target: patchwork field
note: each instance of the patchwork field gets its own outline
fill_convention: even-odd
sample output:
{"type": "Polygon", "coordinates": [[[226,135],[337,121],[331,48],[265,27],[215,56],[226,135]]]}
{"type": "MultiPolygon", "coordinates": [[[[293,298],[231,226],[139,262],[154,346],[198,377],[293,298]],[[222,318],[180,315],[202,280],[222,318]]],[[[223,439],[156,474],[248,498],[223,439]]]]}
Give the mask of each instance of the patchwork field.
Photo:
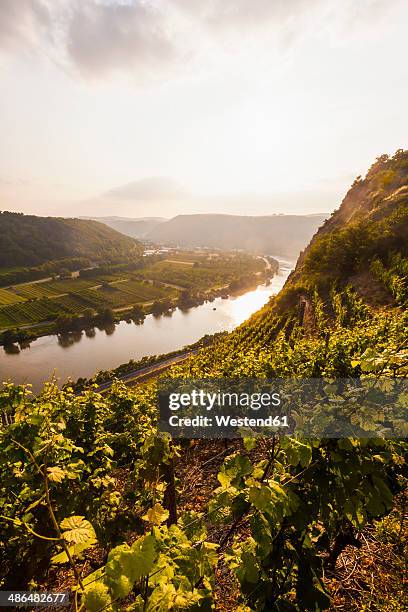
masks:
{"type": "Polygon", "coordinates": [[[13,304],[20,301],[25,298],[22,298],[11,291],[2,289],[0,289],[0,307],[6,305],[13,304]]]}
{"type": "Polygon", "coordinates": [[[223,254],[204,254],[200,256],[193,254],[190,259],[186,254],[182,253],[178,257],[172,254],[169,258],[155,263],[147,269],[141,272],[139,276],[178,286],[183,289],[195,289],[201,291],[228,285],[240,277],[250,274],[254,274],[263,271],[265,266],[262,260],[251,256],[240,254],[227,255],[223,254]]]}
{"type": "MultiPolygon", "coordinates": [[[[80,314],[87,309],[97,310],[106,307],[114,309],[126,306],[139,305],[170,296],[168,289],[157,287],[133,280],[127,280],[121,283],[95,286],[95,283],[84,283],[79,280],[77,290],[73,290],[74,281],[69,281],[67,292],[63,293],[63,287],[59,287],[59,292],[52,293],[49,288],[41,285],[30,286],[24,293],[30,298],[19,295],[14,295],[12,291],[8,291],[6,296],[0,295],[1,304],[0,309],[0,328],[6,328],[32,324],[56,319],[59,315],[69,315],[80,314]],[[10,301],[14,298],[14,302],[10,301]]],[[[59,285],[63,285],[63,280],[59,285]]]]}
{"type": "Polygon", "coordinates": [[[227,286],[231,283],[248,276],[262,272],[265,268],[264,262],[256,257],[237,253],[231,254],[180,251],[171,253],[167,258],[145,260],[142,267],[138,269],[125,269],[119,266],[106,266],[75,278],[73,277],[14,285],[0,290],[0,330],[34,326],[40,323],[53,321],[60,317],[80,316],[85,311],[97,312],[102,309],[108,308],[114,311],[136,306],[147,307],[155,302],[176,300],[183,290],[188,290],[193,293],[201,292],[227,286]]]}

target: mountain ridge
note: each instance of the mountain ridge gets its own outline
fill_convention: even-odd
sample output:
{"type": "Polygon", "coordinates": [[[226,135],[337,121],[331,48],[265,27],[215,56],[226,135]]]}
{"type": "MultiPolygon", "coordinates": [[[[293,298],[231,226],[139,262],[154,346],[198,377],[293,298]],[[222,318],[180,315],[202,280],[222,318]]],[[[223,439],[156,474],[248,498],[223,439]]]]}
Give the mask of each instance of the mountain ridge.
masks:
{"type": "Polygon", "coordinates": [[[392,267],[392,259],[398,255],[404,259],[408,254],[408,152],[400,149],[393,156],[382,155],[372,164],[365,177],[358,176],[343,199],[340,206],[314,235],[309,244],[299,257],[294,271],[287,281],[285,287],[292,287],[297,283],[309,290],[315,285],[321,288],[325,288],[334,283],[344,287],[357,273],[365,272],[373,276],[374,272],[370,271],[373,261],[378,260],[386,268],[392,267]]]}
{"type": "Polygon", "coordinates": [[[366,349],[386,346],[387,340],[373,341],[372,330],[377,326],[383,335],[389,325],[400,326],[397,333],[401,338],[408,303],[408,151],[400,150],[393,156],[380,156],[364,177],[358,177],[346,194],[340,206],[316,233],[300,255],[282,290],[261,309],[230,334],[216,342],[212,349],[203,350],[193,368],[208,369],[216,376],[233,376],[245,374],[252,376],[279,376],[289,371],[296,376],[320,376],[327,371],[326,356],[329,351],[344,351],[342,366],[336,365],[339,355],[334,359],[333,373],[342,376],[356,376],[353,355],[366,349]],[[331,337],[334,344],[339,342],[341,336],[342,349],[330,347],[331,337]],[[299,348],[304,345],[310,353],[308,358],[299,348]],[[292,357],[297,346],[297,358],[292,357]],[[251,365],[246,361],[251,355],[251,365]]]}
{"type": "Polygon", "coordinates": [[[144,239],[156,225],[166,222],[167,218],[157,217],[144,217],[136,218],[116,216],[112,215],[113,216],[95,217],[80,217],[81,219],[94,220],[98,222],[103,223],[109,227],[127,236],[137,239],[144,239]]]}
{"type": "Polygon", "coordinates": [[[152,241],[171,245],[186,246],[205,246],[215,248],[234,249],[239,248],[250,251],[267,254],[278,254],[291,257],[297,256],[305,246],[319,226],[326,218],[327,214],[299,215],[265,215],[261,216],[247,215],[211,214],[195,214],[191,215],[179,215],[167,222],[157,225],[146,237],[152,241]]]}

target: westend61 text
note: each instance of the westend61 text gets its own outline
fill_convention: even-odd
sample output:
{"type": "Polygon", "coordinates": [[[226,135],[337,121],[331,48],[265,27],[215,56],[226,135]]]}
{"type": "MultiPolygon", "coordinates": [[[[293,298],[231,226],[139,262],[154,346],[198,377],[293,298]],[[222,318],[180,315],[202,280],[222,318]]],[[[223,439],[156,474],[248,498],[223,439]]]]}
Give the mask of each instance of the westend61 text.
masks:
{"type": "Polygon", "coordinates": [[[186,417],[180,417],[174,415],[169,418],[169,423],[171,427],[258,427],[267,427],[271,428],[282,427],[289,427],[288,418],[286,415],[280,416],[271,416],[263,418],[243,417],[232,417],[228,415],[215,415],[214,418],[200,415],[192,418],[186,417]]]}

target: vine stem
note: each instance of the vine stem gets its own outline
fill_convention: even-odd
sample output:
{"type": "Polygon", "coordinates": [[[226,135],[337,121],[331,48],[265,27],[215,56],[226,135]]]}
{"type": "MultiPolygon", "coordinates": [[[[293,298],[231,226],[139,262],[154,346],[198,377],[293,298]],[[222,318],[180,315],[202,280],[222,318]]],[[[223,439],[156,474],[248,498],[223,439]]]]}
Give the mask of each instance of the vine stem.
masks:
{"type": "Polygon", "coordinates": [[[407,497],[404,491],[403,496],[403,500],[401,514],[401,518],[399,528],[398,540],[401,541],[402,536],[406,510],[407,497]]]}
{"type": "Polygon", "coordinates": [[[16,526],[22,525],[24,527],[33,535],[38,538],[44,540],[49,541],[58,542],[61,540],[58,538],[56,538],[44,536],[38,533],[31,528],[26,522],[18,520],[18,523],[15,518],[14,520],[13,518],[2,515],[0,515],[0,519],[11,522],[12,523],[16,526]]]}
{"type": "Polygon", "coordinates": [[[144,597],[143,612],[145,612],[148,602],[148,594],[149,580],[149,576],[148,574],[145,578],[145,582],[144,587],[145,585],[144,593],[144,597]]]}
{"type": "Polygon", "coordinates": [[[77,568],[74,560],[71,554],[67,543],[62,534],[51,503],[49,488],[49,482],[46,470],[45,468],[43,473],[44,477],[44,482],[46,498],[46,502],[50,517],[57,534],[61,541],[61,544],[66,554],[74,574],[76,580],[80,587],[83,592],[84,590],[84,586],[80,575],[77,568]]]}
{"type": "MultiPolygon", "coordinates": [[[[228,540],[235,530],[251,509],[251,507],[240,516],[236,519],[229,529],[227,533],[222,539],[219,545],[219,550],[222,550],[228,540]]],[[[266,478],[271,467],[276,457],[275,450],[276,452],[276,437],[274,436],[272,440],[272,446],[270,454],[269,459],[264,469],[260,482],[263,482],[266,478]]]]}
{"type": "Polygon", "coordinates": [[[54,512],[51,500],[49,486],[49,479],[47,473],[47,451],[45,457],[44,466],[40,467],[35,457],[32,452],[17,441],[13,439],[11,441],[24,451],[30,458],[38,471],[43,477],[45,492],[45,500],[50,518],[57,535],[57,538],[47,538],[33,531],[27,524],[23,523],[26,528],[34,535],[42,539],[45,539],[53,541],[59,541],[66,554],[74,574],[76,580],[83,592],[84,590],[84,586],[74,560],[69,550],[68,544],[63,536],[54,512]]]}

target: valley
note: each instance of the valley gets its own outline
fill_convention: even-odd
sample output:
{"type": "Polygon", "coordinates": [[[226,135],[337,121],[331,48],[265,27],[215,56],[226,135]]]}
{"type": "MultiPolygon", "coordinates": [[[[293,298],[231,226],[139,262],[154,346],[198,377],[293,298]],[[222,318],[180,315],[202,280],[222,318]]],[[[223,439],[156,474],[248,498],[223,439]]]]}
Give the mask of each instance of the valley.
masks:
{"type": "MultiPolygon", "coordinates": [[[[73,381],[82,377],[91,378],[100,370],[111,370],[130,360],[139,360],[146,356],[160,355],[181,349],[185,346],[195,342],[204,336],[232,330],[260,308],[275,294],[281,289],[294,264],[286,260],[280,260],[279,269],[267,284],[262,284],[264,280],[258,277],[255,283],[258,287],[238,291],[228,297],[215,297],[216,292],[211,291],[211,301],[207,298],[205,302],[172,310],[162,314],[146,314],[143,320],[132,321],[124,311],[115,316],[128,319],[120,322],[95,325],[86,330],[55,335],[46,335],[29,344],[11,345],[0,351],[0,371],[4,380],[11,380],[18,384],[30,381],[35,392],[40,391],[44,383],[55,375],[62,384],[70,377],[73,381]]],[[[172,289],[174,296],[181,295],[179,291],[172,289]]]]}
{"type": "Polygon", "coordinates": [[[242,253],[202,250],[188,251],[174,250],[144,257],[140,256],[121,263],[101,263],[89,268],[81,269],[74,274],[67,271],[55,279],[15,285],[0,289],[0,342],[8,346],[18,342],[26,342],[38,336],[54,333],[67,333],[98,326],[111,325],[122,320],[132,320],[141,321],[150,313],[158,315],[178,306],[188,308],[220,295],[244,290],[270,278],[276,270],[276,262],[242,253]]]}

